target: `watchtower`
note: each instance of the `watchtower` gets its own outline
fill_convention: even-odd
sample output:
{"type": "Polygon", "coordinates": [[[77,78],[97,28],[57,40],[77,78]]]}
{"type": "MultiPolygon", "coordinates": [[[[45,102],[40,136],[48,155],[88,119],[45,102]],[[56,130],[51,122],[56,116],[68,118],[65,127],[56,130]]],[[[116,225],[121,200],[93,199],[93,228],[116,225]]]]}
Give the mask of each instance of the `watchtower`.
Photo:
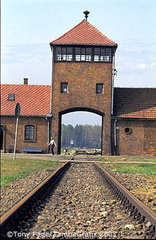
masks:
{"type": "Polygon", "coordinates": [[[117,44],[105,36],[87,21],[88,13],[86,10],[86,17],[78,24],[60,37],[50,43],[52,51],[52,129],[52,133],[57,145],[57,153],[60,154],[61,142],[61,118],[63,114],[75,111],[87,111],[99,114],[102,118],[102,154],[109,155],[111,154],[111,117],[113,93],[114,59],[117,44]]]}

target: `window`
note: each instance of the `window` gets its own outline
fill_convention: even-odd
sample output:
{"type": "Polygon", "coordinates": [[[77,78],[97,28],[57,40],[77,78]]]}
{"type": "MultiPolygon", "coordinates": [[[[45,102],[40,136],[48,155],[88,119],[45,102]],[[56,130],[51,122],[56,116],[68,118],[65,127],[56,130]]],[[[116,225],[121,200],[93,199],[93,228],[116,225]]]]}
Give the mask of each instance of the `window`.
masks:
{"type": "Polygon", "coordinates": [[[71,47],[62,46],[58,46],[54,48],[54,60],[57,62],[63,61],[70,62],[110,62],[112,61],[112,54],[113,48],[107,47],[84,47],[86,46],[75,47],[71,46],[71,47]]]}
{"type": "Polygon", "coordinates": [[[72,61],[73,59],[73,48],[71,47],[56,47],[56,51],[55,58],[56,61],[72,61]]]}
{"type": "Polygon", "coordinates": [[[109,48],[94,48],[94,60],[95,62],[99,61],[98,62],[100,61],[103,62],[111,62],[111,49],[109,48]]]}
{"type": "Polygon", "coordinates": [[[76,47],[75,50],[75,61],[91,61],[92,52],[92,48],[80,48],[76,47]]]}
{"type": "Polygon", "coordinates": [[[132,133],[132,129],[128,127],[126,127],[125,130],[125,134],[129,135],[130,134],[132,133]]]}
{"type": "Polygon", "coordinates": [[[96,84],[96,93],[98,94],[103,93],[103,84],[101,82],[100,84],[96,84]]]}
{"type": "Polygon", "coordinates": [[[61,93],[67,93],[68,91],[68,83],[66,82],[61,82],[61,93]]]}
{"type": "Polygon", "coordinates": [[[15,101],[15,94],[14,93],[10,93],[9,95],[8,93],[8,101],[15,101]]]}
{"type": "Polygon", "coordinates": [[[34,135],[35,129],[34,125],[26,125],[25,128],[25,135],[24,139],[27,140],[32,140],[33,142],[34,138],[34,135]]]}

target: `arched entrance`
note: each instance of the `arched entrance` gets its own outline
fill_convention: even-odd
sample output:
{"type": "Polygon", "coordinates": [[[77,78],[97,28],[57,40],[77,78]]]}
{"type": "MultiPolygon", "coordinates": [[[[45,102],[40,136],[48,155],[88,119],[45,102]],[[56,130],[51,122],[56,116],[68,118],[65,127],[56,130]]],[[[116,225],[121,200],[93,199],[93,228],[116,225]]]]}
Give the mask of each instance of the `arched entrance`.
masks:
{"type": "Polygon", "coordinates": [[[117,44],[103,35],[93,26],[85,20],[84,20],[60,37],[50,42],[50,46],[52,51],[52,82],[51,109],[53,117],[52,118],[52,126],[51,130],[52,134],[56,140],[57,146],[57,153],[60,153],[60,142],[61,120],[62,114],[69,112],[78,110],[83,111],[88,111],[102,115],[102,155],[111,155],[111,117],[113,104],[112,100],[113,98],[114,76],[115,53],[117,46],[117,44]],[[85,31],[85,38],[82,37],[85,31]]]}
{"type": "MultiPolygon", "coordinates": [[[[103,136],[102,137],[103,130],[102,125],[103,127],[103,120],[104,114],[101,112],[94,109],[88,108],[71,108],[60,112],[59,115],[59,127],[58,142],[58,152],[60,155],[61,151],[61,132],[62,120],[63,116],[69,113],[81,112],[92,113],[99,116],[100,118],[101,116],[101,133],[100,148],[102,151],[102,144],[103,146],[102,142],[103,136]]],[[[83,145],[79,145],[81,146],[85,146],[85,144],[81,144],[83,145]]]]}

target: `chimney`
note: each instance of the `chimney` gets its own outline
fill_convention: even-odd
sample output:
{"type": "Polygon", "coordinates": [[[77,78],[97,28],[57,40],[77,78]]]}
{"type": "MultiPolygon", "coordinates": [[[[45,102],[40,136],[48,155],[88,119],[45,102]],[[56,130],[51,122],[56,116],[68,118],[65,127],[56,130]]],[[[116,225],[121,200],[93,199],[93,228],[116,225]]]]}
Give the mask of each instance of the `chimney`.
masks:
{"type": "Polygon", "coordinates": [[[28,78],[24,78],[23,80],[24,80],[23,84],[24,82],[24,85],[28,85],[28,78]]]}

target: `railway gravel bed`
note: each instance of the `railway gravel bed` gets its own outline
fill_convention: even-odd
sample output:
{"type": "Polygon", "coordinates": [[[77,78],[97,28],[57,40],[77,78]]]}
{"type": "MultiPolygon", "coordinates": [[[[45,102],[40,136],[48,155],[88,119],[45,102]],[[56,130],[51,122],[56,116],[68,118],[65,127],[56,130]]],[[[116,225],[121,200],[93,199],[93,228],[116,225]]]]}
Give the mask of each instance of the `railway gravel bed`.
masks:
{"type": "Polygon", "coordinates": [[[145,230],[150,226],[149,222],[140,225],[137,221],[131,219],[113,195],[109,188],[104,183],[102,177],[95,169],[91,163],[73,163],[62,179],[47,200],[45,204],[43,202],[39,207],[37,212],[32,215],[28,222],[22,222],[22,226],[17,230],[25,234],[22,238],[35,239],[59,239],[67,238],[74,239],[87,239],[85,238],[94,239],[94,238],[101,239],[144,239],[145,230]]]}
{"type": "Polygon", "coordinates": [[[155,186],[156,181],[156,177],[147,175],[140,174],[124,173],[120,173],[112,169],[112,165],[110,164],[100,164],[111,174],[123,185],[140,200],[154,212],[156,213],[156,184],[155,186]]]}
{"type": "Polygon", "coordinates": [[[17,179],[10,183],[9,185],[1,187],[1,212],[0,214],[1,216],[17,202],[25,195],[41,182],[44,179],[60,166],[63,164],[61,162],[60,164],[56,166],[51,166],[53,167],[49,171],[41,169],[31,173],[27,176],[24,178],[17,179]]]}

